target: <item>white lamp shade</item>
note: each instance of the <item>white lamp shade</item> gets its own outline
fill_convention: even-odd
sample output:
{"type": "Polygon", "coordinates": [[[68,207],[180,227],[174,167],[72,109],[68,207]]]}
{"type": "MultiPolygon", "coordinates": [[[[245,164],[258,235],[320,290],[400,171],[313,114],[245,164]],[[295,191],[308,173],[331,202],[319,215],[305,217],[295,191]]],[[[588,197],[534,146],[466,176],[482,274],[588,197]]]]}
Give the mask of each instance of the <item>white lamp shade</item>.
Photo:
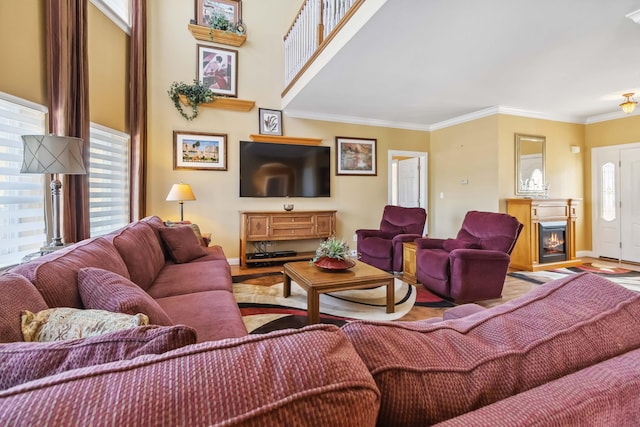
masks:
{"type": "Polygon", "coordinates": [[[189,184],[180,183],[178,184],[174,184],[171,189],[167,196],[166,201],[188,201],[197,200],[189,184]]]}
{"type": "Polygon", "coordinates": [[[82,148],[83,140],[79,138],[53,135],[23,135],[23,161],[21,173],[51,174],[61,173],[62,174],[86,174],[82,154],[82,148]]]}

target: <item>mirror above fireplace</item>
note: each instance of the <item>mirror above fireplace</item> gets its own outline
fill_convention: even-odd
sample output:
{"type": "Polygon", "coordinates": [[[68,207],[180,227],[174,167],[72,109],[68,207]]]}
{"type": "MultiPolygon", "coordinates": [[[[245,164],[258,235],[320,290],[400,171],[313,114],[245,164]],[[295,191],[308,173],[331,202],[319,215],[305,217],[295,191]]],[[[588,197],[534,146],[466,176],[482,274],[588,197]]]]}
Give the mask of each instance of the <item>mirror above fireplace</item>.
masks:
{"type": "Polygon", "coordinates": [[[545,146],[546,138],[543,136],[539,136],[520,134],[515,134],[515,194],[529,197],[545,195],[545,146]]]}

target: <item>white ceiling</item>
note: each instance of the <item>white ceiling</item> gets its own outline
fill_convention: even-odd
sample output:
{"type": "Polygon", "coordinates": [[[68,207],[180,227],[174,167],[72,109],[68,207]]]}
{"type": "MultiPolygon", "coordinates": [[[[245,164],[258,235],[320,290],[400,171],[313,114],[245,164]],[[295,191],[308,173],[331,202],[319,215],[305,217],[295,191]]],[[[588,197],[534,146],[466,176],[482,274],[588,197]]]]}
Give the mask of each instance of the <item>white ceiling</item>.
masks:
{"type": "Polygon", "coordinates": [[[640,0],[376,0],[382,5],[336,53],[327,59],[321,69],[283,99],[285,113],[289,116],[413,129],[433,130],[455,122],[498,112],[579,123],[586,123],[623,116],[618,106],[624,92],[637,92],[636,100],[640,100],[640,26],[625,15],[640,9],[640,0]]]}

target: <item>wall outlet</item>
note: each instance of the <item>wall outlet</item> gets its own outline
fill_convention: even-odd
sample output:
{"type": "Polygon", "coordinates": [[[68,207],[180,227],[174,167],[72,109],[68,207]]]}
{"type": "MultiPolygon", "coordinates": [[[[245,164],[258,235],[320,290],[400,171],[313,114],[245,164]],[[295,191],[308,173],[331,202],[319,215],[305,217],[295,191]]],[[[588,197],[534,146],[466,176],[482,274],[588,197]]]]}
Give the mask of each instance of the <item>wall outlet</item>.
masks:
{"type": "Polygon", "coordinates": [[[350,256],[353,257],[357,257],[358,254],[356,249],[352,249],[354,250],[350,250],[350,256]]]}
{"type": "Polygon", "coordinates": [[[357,242],[357,234],[353,234],[352,239],[354,242],[357,242]]]}

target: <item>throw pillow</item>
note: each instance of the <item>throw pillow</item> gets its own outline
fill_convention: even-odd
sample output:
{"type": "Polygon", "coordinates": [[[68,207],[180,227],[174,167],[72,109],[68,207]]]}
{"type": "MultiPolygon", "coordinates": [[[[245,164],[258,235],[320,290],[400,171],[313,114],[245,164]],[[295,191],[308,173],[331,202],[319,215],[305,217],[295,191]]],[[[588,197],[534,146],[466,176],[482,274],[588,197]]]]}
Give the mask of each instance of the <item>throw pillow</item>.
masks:
{"type": "Polygon", "coordinates": [[[200,245],[195,235],[192,231],[190,227],[184,226],[179,227],[164,227],[159,229],[160,235],[171,258],[177,263],[185,263],[197,258],[207,255],[206,250],[200,245]]]}
{"type": "Polygon", "coordinates": [[[64,308],[53,308],[34,313],[24,309],[21,318],[21,324],[24,341],[34,341],[45,342],[81,338],[99,335],[110,332],[131,328],[148,324],[148,317],[143,314],[130,315],[90,309],[86,310],[62,307],[64,308]]]}
{"type": "Polygon", "coordinates": [[[185,221],[181,222],[174,222],[168,221],[165,223],[167,227],[177,227],[186,226],[191,228],[201,246],[207,246],[211,238],[205,238],[197,224],[193,224],[189,222],[185,221]]]}
{"type": "Polygon", "coordinates": [[[22,310],[40,311],[48,308],[48,307],[42,296],[31,282],[22,275],[8,272],[0,275],[0,342],[9,342],[22,341],[23,337],[20,326],[20,318],[22,310]]]}
{"type": "Polygon", "coordinates": [[[21,342],[0,344],[0,365],[4,367],[0,372],[0,391],[26,382],[74,369],[121,360],[130,359],[147,354],[159,354],[185,346],[196,343],[196,332],[191,328],[182,325],[173,327],[146,326],[113,332],[98,336],[74,340],[38,343],[29,343],[21,342]]]}
{"type": "Polygon", "coordinates": [[[80,269],[78,273],[78,287],[83,304],[87,309],[97,309],[120,313],[131,314],[143,313],[148,316],[150,324],[169,326],[174,323],[156,301],[138,286],[129,280],[117,274],[103,269],[89,267],[80,269]]]}

